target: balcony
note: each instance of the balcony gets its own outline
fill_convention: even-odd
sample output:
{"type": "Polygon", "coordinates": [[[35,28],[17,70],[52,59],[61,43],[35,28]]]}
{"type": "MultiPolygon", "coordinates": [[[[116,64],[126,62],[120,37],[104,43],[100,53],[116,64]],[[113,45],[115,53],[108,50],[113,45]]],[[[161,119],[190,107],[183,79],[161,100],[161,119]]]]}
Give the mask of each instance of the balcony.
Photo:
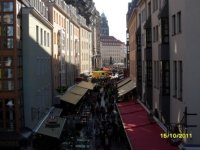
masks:
{"type": "Polygon", "coordinates": [[[143,27],[145,29],[151,29],[152,25],[151,20],[151,16],[149,16],[145,23],[143,27]]]}
{"type": "Polygon", "coordinates": [[[159,44],[158,47],[158,54],[159,60],[169,60],[169,44],[159,44]]]}

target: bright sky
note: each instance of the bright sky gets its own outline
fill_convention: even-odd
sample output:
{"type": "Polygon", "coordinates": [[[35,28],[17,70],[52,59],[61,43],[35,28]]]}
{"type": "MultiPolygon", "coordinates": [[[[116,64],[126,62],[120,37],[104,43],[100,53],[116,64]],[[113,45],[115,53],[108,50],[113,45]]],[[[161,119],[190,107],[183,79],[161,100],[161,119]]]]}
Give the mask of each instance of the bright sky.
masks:
{"type": "Polygon", "coordinates": [[[126,42],[126,14],[128,10],[128,2],[131,2],[131,0],[93,0],[95,4],[96,9],[101,13],[104,12],[105,16],[107,17],[109,28],[109,32],[110,36],[113,36],[117,38],[117,39],[123,41],[121,42],[126,42]]]}

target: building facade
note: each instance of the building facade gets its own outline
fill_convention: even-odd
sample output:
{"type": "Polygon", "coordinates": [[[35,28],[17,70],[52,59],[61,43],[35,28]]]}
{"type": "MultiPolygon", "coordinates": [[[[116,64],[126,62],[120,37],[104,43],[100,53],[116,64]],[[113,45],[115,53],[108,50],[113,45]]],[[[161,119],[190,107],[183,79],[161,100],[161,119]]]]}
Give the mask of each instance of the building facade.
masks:
{"type": "Polygon", "coordinates": [[[136,9],[136,2],[132,3],[129,3],[129,5],[127,15],[127,37],[128,35],[127,40],[127,48],[129,52],[129,56],[127,56],[127,61],[129,61],[129,68],[130,78],[134,81],[136,81],[136,47],[137,49],[136,44],[136,36],[135,36],[137,28],[137,18],[136,14],[137,16],[136,9]],[[128,34],[131,33],[133,34],[128,34]]]}
{"type": "Polygon", "coordinates": [[[33,5],[30,5],[34,7],[26,7],[22,8],[22,25],[23,29],[22,34],[22,40],[25,41],[22,45],[23,53],[23,68],[23,91],[24,109],[25,115],[24,113],[25,126],[33,130],[38,126],[40,122],[44,117],[50,109],[52,105],[52,67],[51,69],[52,46],[51,42],[52,36],[52,31],[53,27],[51,23],[47,20],[48,16],[47,9],[44,5],[44,3],[40,2],[39,5],[44,7],[42,12],[33,5]]]}
{"type": "Polygon", "coordinates": [[[181,124],[183,131],[187,131],[187,132],[192,134],[192,138],[188,139],[184,139],[185,145],[187,147],[191,144],[199,147],[200,143],[200,138],[199,140],[200,132],[200,126],[199,103],[199,91],[197,90],[199,86],[199,82],[198,78],[200,74],[196,68],[198,68],[200,53],[197,49],[198,49],[199,45],[199,41],[200,31],[198,25],[200,22],[197,18],[199,17],[199,10],[198,6],[200,2],[196,0],[194,1],[183,1],[179,0],[174,3],[172,0],[169,0],[169,22],[170,60],[170,119],[172,123],[181,124]]]}
{"type": "Polygon", "coordinates": [[[14,0],[12,1],[0,1],[0,8],[1,6],[0,13],[1,16],[0,21],[0,125],[1,131],[20,132],[24,125],[24,113],[22,107],[23,109],[23,92],[22,94],[23,86],[23,78],[22,67],[23,69],[22,56],[21,23],[21,7],[26,5],[22,2],[14,0]]]}
{"type": "Polygon", "coordinates": [[[116,39],[115,37],[111,36],[101,36],[101,52],[102,62],[102,66],[111,66],[115,63],[124,63],[126,58],[126,45],[122,42],[116,39]]]}
{"type": "MultiPolygon", "coordinates": [[[[43,0],[19,0],[6,0],[4,1],[0,1],[0,138],[11,143],[6,145],[4,142],[0,141],[0,145],[8,146],[12,147],[14,145],[19,147],[20,144],[15,142],[19,140],[21,132],[28,128],[35,131],[51,109],[52,104],[58,103],[54,100],[58,94],[55,90],[61,86],[70,86],[74,84],[74,79],[80,75],[80,61],[81,48],[80,39],[81,30],[79,20],[79,15],[75,7],[67,4],[62,0],[49,1],[43,0]],[[13,143],[9,141],[14,139],[13,143]]],[[[89,71],[92,67],[92,30],[88,30],[87,37],[89,71]]],[[[88,27],[90,25],[86,23],[88,27]]]]}
{"type": "Polygon", "coordinates": [[[77,10],[74,6],[70,5],[70,9],[71,15],[69,25],[69,55],[68,72],[69,82],[68,86],[70,86],[74,84],[75,82],[75,78],[78,77],[79,77],[78,70],[81,69],[76,67],[80,67],[80,62],[78,62],[79,60],[78,56],[78,52],[80,47],[79,45],[80,39],[80,26],[78,22],[79,16],[77,12],[77,10]]]}
{"type": "MultiPolygon", "coordinates": [[[[136,40],[136,69],[137,89],[139,98],[154,114],[165,126],[168,132],[174,132],[177,127],[180,133],[191,133],[193,138],[186,138],[181,141],[184,148],[193,147],[199,147],[200,142],[198,137],[200,132],[199,123],[199,112],[198,101],[198,92],[194,89],[198,89],[198,81],[197,77],[199,73],[196,69],[198,62],[198,58],[200,54],[196,49],[198,44],[199,30],[197,26],[199,24],[199,20],[195,19],[199,17],[199,9],[195,6],[199,5],[199,1],[182,1],[180,0],[175,2],[172,0],[133,0],[129,5],[129,7],[133,6],[133,8],[128,10],[127,17],[128,17],[127,21],[129,37],[130,60],[133,59],[131,53],[132,47],[134,47],[134,37],[136,40]],[[135,12],[137,20],[132,19],[135,12]],[[137,22],[137,31],[135,32],[135,22],[137,22]]],[[[131,60],[130,62],[130,66],[135,64],[131,60]]]]}
{"type": "MultiPolygon", "coordinates": [[[[48,1],[44,1],[46,6],[48,7],[48,12],[49,18],[48,18],[50,22],[53,26],[53,38],[52,42],[53,46],[52,51],[52,69],[53,77],[52,75],[53,85],[53,96],[54,98],[58,95],[57,90],[59,87],[68,85],[67,84],[67,78],[66,67],[66,63],[65,61],[67,56],[66,55],[67,48],[68,48],[66,44],[68,43],[66,42],[67,36],[67,28],[66,23],[69,19],[70,14],[69,7],[64,1],[57,0],[54,2],[48,1]]],[[[57,103],[55,100],[54,103],[57,103]]]]}
{"type": "Polygon", "coordinates": [[[81,51],[80,56],[80,73],[90,73],[92,70],[92,42],[91,44],[92,40],[92,31],[90,27],[86,25],[86,19],[81,16],[80,17],[80,53],[81,51]]]}
{"type": "Polygon", "coordinates": [[[20,146],[19,141],[22,133],[28,128],[34,130],[43,118],[45,114],[47,114],[52,104],[52,82],[51,76],[52,72],[51,67],[51,57],[52,47],[51,40],[53,27],[47,19],[48,17],[47,9],[42,1],[38,1],[37,5],[32,1],[0,1],[0,15],[3,16],[0,20],[0,27],[1,31],[0,38],[0,54],[1,58],[0,73],[0,125],[1,131],[0,135],[4,142],[1,141],[0,147],[11,147],[20,146]],[[6,140],[7,144],[4,143],[6,140]]]}

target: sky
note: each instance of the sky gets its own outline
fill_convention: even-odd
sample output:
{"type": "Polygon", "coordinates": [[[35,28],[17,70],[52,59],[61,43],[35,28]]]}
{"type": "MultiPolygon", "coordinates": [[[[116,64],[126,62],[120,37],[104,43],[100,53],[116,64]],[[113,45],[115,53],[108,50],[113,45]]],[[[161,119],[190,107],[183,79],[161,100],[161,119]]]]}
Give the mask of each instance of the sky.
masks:
{"type": "Polygon", "coordinates": [[[119,40],[126,43],[126,14],[128,10],[128,2],[131,2],[131,0],[93,0],[93,1],[95,4],[96,9],[101,13],[104,13],[107,18],[109,27],[109,32],[110,36],[114,36],[115,37],[119,40]]]}

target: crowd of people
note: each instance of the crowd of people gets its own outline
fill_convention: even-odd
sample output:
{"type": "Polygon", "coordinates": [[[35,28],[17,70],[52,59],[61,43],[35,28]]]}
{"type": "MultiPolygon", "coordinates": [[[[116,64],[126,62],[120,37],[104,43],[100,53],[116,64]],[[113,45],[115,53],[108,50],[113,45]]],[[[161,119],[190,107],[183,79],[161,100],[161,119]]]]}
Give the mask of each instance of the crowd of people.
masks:
{"type": "Polygon", "coordinates": [[[102,149],[106,150],[110,150],[110,148],[112,144],[116,139],[117,141],[116,137],[120,137],[118,136],[119,130],[119,119],[117,115],[115,103],[117,100],[117,87],[115,82],[111,80],[105,79],[103,79],[99,81],[97,86],[95,90],[96,94],[96,100],[94,112],[94,124],[95,142],[95,146],[96,150],[102,149]]]}
{"type": "MultiPolygon", "coordinates": [[[[94,90],[88,92],[83,102],[80,107],[78,114],[74,114],[70,115],[72,117],[67,119],[66,130],[67,128],[67,134],[71,133],[70,137],[80,138],[89,140],[91,144],[89,149],[96,150],[112,150],[116,144],[122,144],[123,138],[122,133],[124,133],[123,127],[118,113],[117,112],[116,104],[118,97],[117,83],[115,80],[105,79],[99,79],[96,83],[94,90]],[[81,123],[82,116],[87,119],[85,123],[81,123]],[[85,112],[89,112],[87,117],[84,115],[85,110],[88,110],[85,112]]],[[[72,142],[71,147],[73,148],[76,142],[72,142]]],[[[66,141],[70,141],[69,139],[66,141]]]]}

